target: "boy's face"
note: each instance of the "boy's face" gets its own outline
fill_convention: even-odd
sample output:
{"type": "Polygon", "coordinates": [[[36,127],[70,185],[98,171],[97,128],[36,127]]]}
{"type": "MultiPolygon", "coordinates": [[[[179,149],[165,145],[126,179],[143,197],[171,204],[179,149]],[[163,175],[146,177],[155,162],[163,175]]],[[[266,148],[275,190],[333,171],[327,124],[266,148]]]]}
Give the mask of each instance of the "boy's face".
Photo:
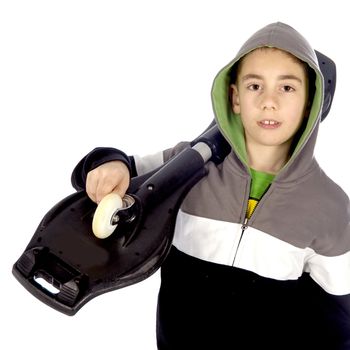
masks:
{"type": "Polygon", "coordinates": [[[255,50],[243,58],[238,71],[236,84],[232,84],[232,106],[235,113],[240,114],[245,131],[247,145],[270,146],[283,146],[289,150],[293,137],[300,127],[305,116],[308,96],[308,83],[306,67],[294,57],[283,51],[271,48],[264,48],[255,50]]]}

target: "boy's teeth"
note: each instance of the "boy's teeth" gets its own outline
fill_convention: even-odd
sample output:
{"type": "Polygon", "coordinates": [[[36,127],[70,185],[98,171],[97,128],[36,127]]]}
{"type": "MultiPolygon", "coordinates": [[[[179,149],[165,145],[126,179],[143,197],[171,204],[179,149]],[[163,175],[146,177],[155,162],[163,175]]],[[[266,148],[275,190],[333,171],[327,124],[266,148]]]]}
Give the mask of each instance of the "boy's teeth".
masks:
{"type": "Polygon", "coordinates": [[[268,120],[263,120],[262,123],[266,125],[274,125],[278,123],[276,121],[268,120]]]}

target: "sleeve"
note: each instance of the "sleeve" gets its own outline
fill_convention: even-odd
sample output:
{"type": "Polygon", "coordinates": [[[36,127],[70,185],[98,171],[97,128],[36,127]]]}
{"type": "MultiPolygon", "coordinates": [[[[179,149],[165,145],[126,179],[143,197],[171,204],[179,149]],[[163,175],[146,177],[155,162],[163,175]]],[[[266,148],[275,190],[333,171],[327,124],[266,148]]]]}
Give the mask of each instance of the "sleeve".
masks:
{"type": "Polygon", "coordinates": [[[141,157],[136,155],[133,157],[134,161],[135,170],[138,175],[143,175],[161,166],[185,149],[191,146],[189,142],[179,142],[175,147],[167,149],[166,150],[149,155],[141,157]]]}
{"type": "Polygon", "coordinates": [[[77,190],[81,190],[85,189],[86,179],[88,172],[103,164],[107,162],[112,161],[118,160],[124,162],[127,166],[132,177],[136,172],[134,159],[133,157],[129,157],[123,152],[119,150],[114,148],[104,147],[99,147],[94,149],[81,159],[74,169],[71,176],[71,182],[73,187],[77,190]]]}
{"type": "MultiPolygon", "coordinates": [[[[303,280],[303,301],[305,304],[305,311],[303,316],[308,335],[313,339],[313,343],[314,348],[345,350],[350,350],[350,294],[342,295],[336,295],[328,293],[309,276],[303,280]]],[[[349,275],[342,277],[349,278],[349,275]]]]}
{"type": "Polygon", "coordinates": [[[319,337],[324,337],[330,341],[330,349],[350,349],[350,249],[346,249],[350,244],[350,231],[348,225],[344,232],[341,236],[341,240],[345,251],[336,255],[330,256],[321,255],[313,252],[308,260],[309,285],[305,292],[309,295],[308,299],[312,308],[311,314],[314,315],[312,323],[316,326],[319,337]]]}
{"type": "Polygon", "coordinates": [[[119,160],[125,163],[129,169],[131,177],[143,175],[161,166],[171,158],[182,151],[185,147],[190,147],[190,142],[182,142],[174,147],[166,150],[149,155],[141,157],[137,155],[129,156],[119,149],[107,147],[99,147],[94,149],[84,157],[79,162],[74,169],[71,178],[72,186],[77,190],[81,190],[85,189],[86,179],[88,172],[107,162],[112,161],[119,160]]]}

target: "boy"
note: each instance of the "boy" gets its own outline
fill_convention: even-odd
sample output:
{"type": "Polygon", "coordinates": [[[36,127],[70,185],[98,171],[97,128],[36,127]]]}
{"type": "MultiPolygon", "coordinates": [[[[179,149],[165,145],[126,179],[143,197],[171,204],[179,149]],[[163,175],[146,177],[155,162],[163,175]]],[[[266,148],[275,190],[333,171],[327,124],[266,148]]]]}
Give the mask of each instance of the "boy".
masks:
{"type": "MultiPolygon", "coordinates": [[[[313,156],[323,101],[323,80],[314,51],[305,39],[291,27],[282,23],[273,23],[256,32],[243,46],[233,61],[219,72],[214,81],[212,95],[215,118],[220,130],[232,147],[232,151],[221,164],[208,163],[208,175],[193,187],[183,202],[177,217],[172,251],[161,268],[161,285],[158,299],[157,322],[157,340],[159,349],[253,349],[257,348],[280,349],[299,348],[350,349],[350,237],[348,196],[323,173],[313,156]]],[[[175,148],[144,159],[126,156],[123,152],[109,148],[96,148],[79,163],[73,173],[72,182],[76,189],[85,188],[90,198],[98,203],[107,193],[114,192],[124,196],[131,176],[140,175],[158,166],[187,146],[182,143],[175,148]]]]}

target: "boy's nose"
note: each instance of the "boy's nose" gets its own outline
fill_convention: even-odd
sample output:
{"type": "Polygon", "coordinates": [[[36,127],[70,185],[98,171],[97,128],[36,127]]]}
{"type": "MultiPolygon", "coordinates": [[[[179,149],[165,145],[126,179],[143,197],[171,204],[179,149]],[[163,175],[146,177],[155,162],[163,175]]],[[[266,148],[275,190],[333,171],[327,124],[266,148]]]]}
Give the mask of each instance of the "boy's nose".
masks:
{"type": "Polygon", "coordinates": [[[264,110],[273,110],[277,109],[278,105],[276,97],[273,93],[266,93],[262,96],[261,103],[261,108],[264,110]]]}
{"type": "Polygon", "coordinates": [[[276,109],[274,105],[266,104],[265,106],[264,104],[263,110],[275,110],[276,109]]]}

